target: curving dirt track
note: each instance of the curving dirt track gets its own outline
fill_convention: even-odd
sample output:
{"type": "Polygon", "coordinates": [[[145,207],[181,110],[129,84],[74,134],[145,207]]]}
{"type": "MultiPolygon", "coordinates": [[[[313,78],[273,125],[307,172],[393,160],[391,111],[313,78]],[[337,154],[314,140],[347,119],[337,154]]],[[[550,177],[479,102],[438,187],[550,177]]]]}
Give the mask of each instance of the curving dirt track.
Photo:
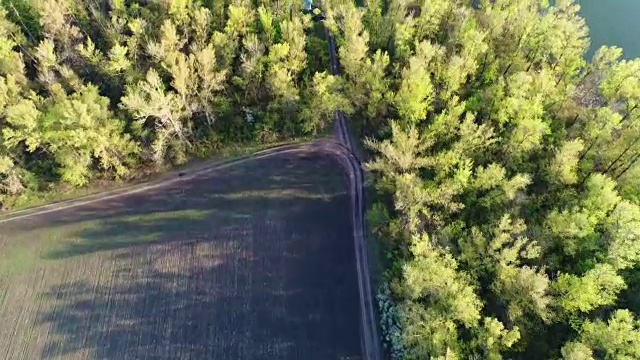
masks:
{"type": "MultiPolygon", "coordinates": [[[[351,178],[352,188],[352,200],[354,232],[354,238],[361,304],[361,330],[363,355],[366,360],[381,360],[383,356],[380,345],[380,340],[373,302],[373,291],[371,287],[369,259],[365,237],[366,231],[364,220],[365,205],[364,196],[364,174],[361,163],[355,153],[346,122],[346,115],[340,111],[335,111],[335,131],[340,143],[347,153],[348,164],[344,165],[351,178]]],[[[340,69],[335,38],[325,27],[330,57],[330,65],[332,74],[336,75],[340,74],[340,69]]]]}

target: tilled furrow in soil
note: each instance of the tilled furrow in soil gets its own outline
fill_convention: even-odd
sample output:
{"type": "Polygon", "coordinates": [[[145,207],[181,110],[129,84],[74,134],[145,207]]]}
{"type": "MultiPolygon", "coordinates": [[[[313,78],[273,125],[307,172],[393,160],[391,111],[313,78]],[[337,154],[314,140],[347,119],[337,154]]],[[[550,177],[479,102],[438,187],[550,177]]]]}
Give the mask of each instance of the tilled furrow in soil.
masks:
{"type": "Polygon", "coordinates": [[[248,162],[247,164],[123,197],[0,224],[0,248],[8,251],[0,257],[0,359],[22,359],[86,360],[101,359],[170,360],[179,359],[293,359],[323,360],[360,355],[357,278],[355,272],[352,232],[343,174],[334,162],[323,157],[306,155],[304,162],[296,154],[248,162]]]}

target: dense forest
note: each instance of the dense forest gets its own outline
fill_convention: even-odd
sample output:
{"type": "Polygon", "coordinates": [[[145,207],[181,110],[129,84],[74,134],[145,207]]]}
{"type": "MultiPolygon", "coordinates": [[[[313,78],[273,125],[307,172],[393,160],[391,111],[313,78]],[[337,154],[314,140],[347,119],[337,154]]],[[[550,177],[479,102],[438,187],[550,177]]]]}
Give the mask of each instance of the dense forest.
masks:
{"type": "Polygon", "coordinates": [[[353,120],[367,138],[366,145],[375,155],[366,166],[375,176],[377,200],[367,215],[370,227],[387,252],[388,268],[378,296],[386,345],[395,359],[497,359],[501,358],[544,359],[640,359],[640,162],[640,59],[623,61],[621,48],[602,47],[591,60],[584,57],[589,46],[588,29],[575,1],[506,0],[431,0],[420,2],[370,0],[362,10],[347,2],[330,6],[327,23],[339,37],[341,59],[353,120]]]}
{"type": "Polygon", "coordinates": [[[240,1],[140,0],[2,0],[0,10],[0,201],[7,208],[10,200],[26,193],[55,189],[55,185],[83,186],[96,179],[128,179],[143,169],[182,163],[192,157],[206,155],[229,144],[266,143],[317,133],[331,120],[331,98],[341,81],[328,73],[329,62],[324,27],[299,11],[290,11],[289,3],[240,1]]]}
{"type": "Polygon", "coordinates": [[[372,237],[384,248],[386,268],[378,294],[380,322],[389,355],[395,359],[497,359],[504,358],[640,359],[640,60],[623,60],[621,48],[602,47],[591,60],[584,57],[589,44],[588,29],[574,0],[448,0],[369,0],[360,6],[345,0],[322,1],[327,20],[320,24],[300,12],[298,3],[260,0],[0,0],[0,204],[28,192],[44,191],[60,183],[81,187],[97,179],[127,179],[144,167],[177,164],[233,143],[255,142],[266,143],[320,132],[332,121],[334,109],[346,112],[371,157],[365,166],[375,180],[375,197],[367,215],[372,237]],[[324,25],[336,35],[342,76],[331,76],[324,25]]]}

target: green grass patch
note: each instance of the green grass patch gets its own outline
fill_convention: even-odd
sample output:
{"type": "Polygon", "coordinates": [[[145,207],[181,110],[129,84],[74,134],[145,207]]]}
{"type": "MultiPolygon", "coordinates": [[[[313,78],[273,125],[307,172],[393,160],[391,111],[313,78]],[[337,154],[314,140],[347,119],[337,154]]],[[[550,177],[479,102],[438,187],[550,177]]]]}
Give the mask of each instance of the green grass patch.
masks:
{"type": "Polygon", "coordinates": [[[209,211],[193,209],[186,209],[184,210],[180,210],[168,212],[160,212],[138,215],[124,217],[120,219],[123,223],[144,225],[145,224],[150,224],[155,222],[162,221],[181,219],[200,220],[205,218],[209,213],[209,211]]]}

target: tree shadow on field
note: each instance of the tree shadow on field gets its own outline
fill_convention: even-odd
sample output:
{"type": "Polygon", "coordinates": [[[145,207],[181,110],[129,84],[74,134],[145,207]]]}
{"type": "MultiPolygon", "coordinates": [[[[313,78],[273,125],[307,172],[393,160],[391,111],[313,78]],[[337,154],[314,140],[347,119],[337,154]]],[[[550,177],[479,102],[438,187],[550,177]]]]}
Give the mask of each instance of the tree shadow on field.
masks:
{"type": "Polygon", "coordinates": [[[78,255],[157,241],[166,241],[167,237],[160,234],[182,232],[195,236],[240,219],[248,219],[257,212],[266,211],[276,214],[293,213],[307,203],[326,202],[338,195],[345,193],[344,175],[335,161],[329,158],[318,156],[299,156],[287,154],[253,161],[138,193],[130,194],[85,205],[32,217],[2,225],[2,231],[9,234],[14,233],[25,242],[36,241],[50,234],[63,233],[67,240],[46,249],[41,256],[46,259],[61,259],[78,255]],[[78,235],[75,229],[85,227],[82,233],[78,235]],[[67,236],[66,232],[71,232],[73,236],[67,236]]]}
{"type": "Polygon", "coordinates": [[[97,221],[97,225],[71,232],[73,240],[42,254],[46,259],[64,260],[90,254],[100,263],[72,281],[63,280],[40,295],[47,305],[39,315],[38,322],[49,330],[42,354],[43,358],[136,359],[346,359],[360,354],[358,289],[351,231],[349,201],[338,165],[321,157],[307,162],[288,157],[258,162],[259,168],[240,167],[182,182],[163,189],[73,211],[61,218],[48,220],[45,227],[67,226],[75,221],[97,221]]]}

